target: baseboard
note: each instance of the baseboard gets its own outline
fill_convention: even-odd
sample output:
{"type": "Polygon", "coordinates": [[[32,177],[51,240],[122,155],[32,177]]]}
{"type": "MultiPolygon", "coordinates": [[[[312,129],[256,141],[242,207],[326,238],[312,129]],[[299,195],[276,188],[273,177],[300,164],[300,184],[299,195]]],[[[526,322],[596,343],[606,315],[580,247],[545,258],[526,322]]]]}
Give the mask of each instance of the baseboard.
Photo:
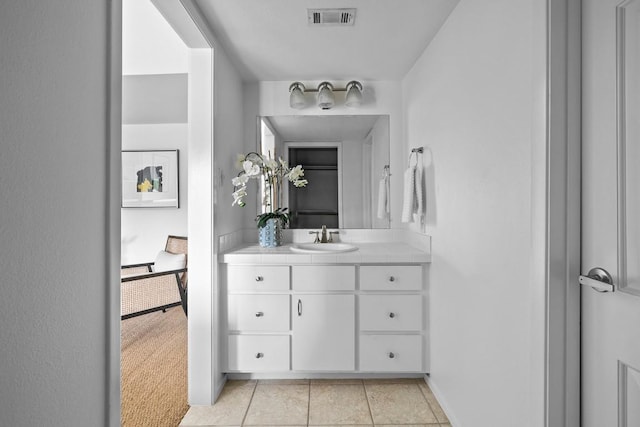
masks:
{"type": "Polygon", "coordinates": [[[440,404],[441,407],[447,416],[452,427],[462,427],[462,424],[458,421],[442,393],[434,382],[428,373],[424,377],[425,381],[436,398],[440,404]]]}

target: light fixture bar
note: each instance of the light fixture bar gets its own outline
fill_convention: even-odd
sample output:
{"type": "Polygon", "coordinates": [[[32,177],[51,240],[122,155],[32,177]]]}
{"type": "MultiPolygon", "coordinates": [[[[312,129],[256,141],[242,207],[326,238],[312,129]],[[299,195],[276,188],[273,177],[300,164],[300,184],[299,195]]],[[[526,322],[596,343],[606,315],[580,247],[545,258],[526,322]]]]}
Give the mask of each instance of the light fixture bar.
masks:
{"type": "Polygon", "coordinates": [[[353,80],[347,83],[344,87],[334,87],[333,84],[327,81],[323,81],[315,88],[311,88],[307,89],[304,84],[298,81],[293,83],[289,86],[290,98],[290,107],[296,109],[301,109],[306,108],[307,104],[305,97],[305,93],[317,93],[316,105],[324,110],[331,109],[335,104],[334,92],[346,92],[345,102],[344,105],[351,108],[358,107],[362,104],[363,100],[362,93],[363,87],[359,81],[353,80]]]}

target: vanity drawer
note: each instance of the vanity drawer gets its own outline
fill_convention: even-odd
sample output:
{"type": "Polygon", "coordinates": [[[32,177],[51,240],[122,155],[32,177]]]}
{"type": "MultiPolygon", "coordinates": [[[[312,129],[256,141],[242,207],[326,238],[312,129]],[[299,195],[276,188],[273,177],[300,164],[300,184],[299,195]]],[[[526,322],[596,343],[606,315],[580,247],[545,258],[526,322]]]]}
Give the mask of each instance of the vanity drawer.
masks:
{"type": "Polygon", "coordinates": [[[292,266],[292,282],[293,290],[298,291],[346,291],[355,290],[355,266],[351,265],[347,266],[292,266]]]}
{"type": "Polygon", "coordinates": [[[422,290],[422,266],[360,266],[360,290],[390,291],[401,290],[422,290]]]}
{"type": "Polygon", "coordinates": [[[423,329],[422,324],[422,295],[359,295],[360,309],[360,330],[365,331],[419,331],[423,329]]]}
{"type": "Polygon", "coordinates": [[[227,268],[227,284],[229,292],[240,291],[285,291],[290,289],[289,276],[289,266],[241,265],[229,265],[227,268]]]}
{"type": "Polygon", "coordinates": [[[276,336],[242,335],[230,335],[228,338],[228,371],[249,371],[254,372],[277,371],[281,372],[288,371],[290,366],[289,358],[290,350],[290,337],[287,335],[276,336]]]}
{"type": "Polygon", "coordinates": [[[289,331],[290,327],[290,299],[289,295],[228,295],[228,329],[232,331],[265,331],[282,332],[289,331]]]}
{"type": "Polygon", "coordinates": [[[422,372],[422,336],[418,335],[360,335],[360,363],[359,370],[366,372],[422,372]]]}

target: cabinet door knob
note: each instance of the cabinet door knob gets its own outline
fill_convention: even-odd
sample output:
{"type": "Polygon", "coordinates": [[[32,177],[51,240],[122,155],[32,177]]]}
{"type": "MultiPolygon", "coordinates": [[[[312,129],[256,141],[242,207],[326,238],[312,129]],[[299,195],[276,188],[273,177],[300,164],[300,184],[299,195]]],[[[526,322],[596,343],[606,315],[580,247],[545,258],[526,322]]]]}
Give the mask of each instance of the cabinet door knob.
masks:
{"type": "Polygon", "coordinates": [[[390,318],[394,318],[395,317],[395,313],[391,312],[390,311],[389,316],[390,318]]]}
{"type": "Polygon", "coordinates": [[[392,352],[391,351],[388,355],[389,358],[391,359],[395,358],[395,354],[392,352]]]}
{"type": "Polygon", "coordinates": [[[262,353],[258,353],[254,356],[258,359],[263,358],[264,356],[264,354],[262,353]]]}
{"type": "Polygon", "coordinates": [[[262,312],[256,312],[255,315],[257,317],[263,317],[264,315],[264,313],[262,312]]]}
{"type": "Polygon", "coordinates": [[[390,276],[389,278],[389,282],[394,282],[396,280],[394,276],[390,276]]]}
{"type": "Polygon", "coordinates": [[[264,280],[265,279],[261,276],[256,276],[255,279],[256,282],[260,282],[264,280]]]}

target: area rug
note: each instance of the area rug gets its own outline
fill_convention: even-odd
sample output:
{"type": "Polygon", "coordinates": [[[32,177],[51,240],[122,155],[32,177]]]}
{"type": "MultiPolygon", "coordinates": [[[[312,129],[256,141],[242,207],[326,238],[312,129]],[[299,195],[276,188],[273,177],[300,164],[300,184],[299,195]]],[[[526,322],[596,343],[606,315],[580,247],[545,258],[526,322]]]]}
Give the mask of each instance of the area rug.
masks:
{"type": "Polygon", "coordinates": [[[160,311],[128,319],[121,321],[121,424],[126,427],[143,426],[178,426],[189,407],[187,401],[187,319],[181,307],[173,307],[165,313],[160,311]]]}

